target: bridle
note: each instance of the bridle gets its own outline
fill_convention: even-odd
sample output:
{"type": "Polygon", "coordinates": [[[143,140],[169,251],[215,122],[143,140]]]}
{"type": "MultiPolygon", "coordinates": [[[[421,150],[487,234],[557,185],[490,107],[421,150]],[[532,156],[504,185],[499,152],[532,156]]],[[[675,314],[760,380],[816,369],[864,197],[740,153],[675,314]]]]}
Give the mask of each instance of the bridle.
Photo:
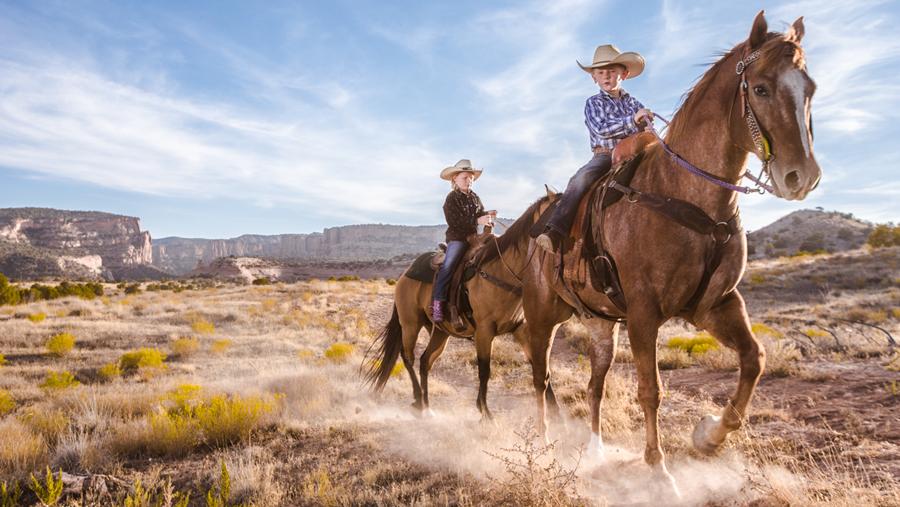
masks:
{"type": "MultiPolygon", "coordinates": [[[[756,50],[740,60],[736,67],[736,73],[742,78],[738,90],[741,101],[742,112],[755,148],[755,153],[762,163],[762,168],[759,176],[754,176],[748,171],[742,175],[755,183],[756,187],[739,186],[695,166],[676,153],[668,146],[654,127],[651,118],[646,121],[647,129],[655,135],[666,154],[680,167],[719,186],[729,190],[746,194],[757,193],[762,194],[775,192],[774,188],[767,183],[771,178],[769,165],[775,158],[771,151],[771,143],[763,134],[749,101],[748,88],[745,71],[749,65],[760,57],[760,50],[756,50]],[[764,174],[767,180],[761,180],[764,174]]],[[[651,113],[668,125],[669,121],[660,115],[651,113]]]]}

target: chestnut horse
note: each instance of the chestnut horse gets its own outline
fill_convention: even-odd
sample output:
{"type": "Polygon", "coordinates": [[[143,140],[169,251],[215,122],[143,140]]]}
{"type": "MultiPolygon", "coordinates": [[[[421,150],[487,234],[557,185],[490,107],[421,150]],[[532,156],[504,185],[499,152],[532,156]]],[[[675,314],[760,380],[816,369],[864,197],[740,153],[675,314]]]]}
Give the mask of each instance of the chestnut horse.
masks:
{"type": "Polygon", "coordinates": [[[626,306],[624,312],[589,278],[584,285],[568,283],[560,274],[557,256],[545,252],[535,256],[524,276],[523,308],[529,328],[539,431],[546,436],[545,394],[550,376],[548,361],[556,327],[579,309],[593,339],[590,353],[591,375],[588,387],[592,432],[588,453],[601,458],[600,411],[605,377],[615,356],[619,323],[589,314],[625,319],[637,374],[639,402],[645,417],[645,461],[660,475],[664,485],[677,495],[677,488],[666,467],[658,429],[658,409],[661,397],[657,355],[658,330],[669,318],[680,317],[711,334],[738,354],[740,366],[738,387],[720,416],[707,415],[698,423],[693,435],[693,446],[708,454],[718,449],[729,433],[741,427],[765,362],[765,352],[753,334],[743,299],[736,288],[746,267],[746,237],[740,226],[737,194],[732,188],[741,180],[749,152],[771,160],[764,164],[776,196],[789,200],[802,200],[819,182],[821,172],[813,155],[810,101],[816,86],[807,74],[801,40],[805,32],[801,17],[784,33],[768,33],[763,11],[755,17],[749,38],[725,54],[702,77],[684,99],[669,128],[664,141],[672,151],[720,181],[720,186],[680,167],[659,143],[648,146],[627,192],[628,197],[602,210],[596,198],[591,209],[594,238],[616,262],[626,306]],[[708,234],[697,233],[638,201],[641,194],[686,201],[701,209],[715,225],[708,234]],[[719,267],[710,269],[708,262],[715,247],[721,247],[719,267]],[[757,123],[757,135],[747,125],[757,123]],[[708,269],[712,277],[703,279],[708,269]]]}
{"type": "MultiPolygon", "coordinates": [[[[430,370],[443,351],[448,339],[452,335],[475,340],[479,380],[479,390],[476,404],[484,419],[491,419],[492,415],[487,405],[487,384],[490,377],[490,363],[493,340],[497,335],[510,333],[521,346],[527,359],[531,362],[530,335],[523,317],[521,287],[521,274],[528,266],[534,251],[527,233],[529,228],[549,203],[548,199],[542,199],[535,203],[499,239],[487,233],[479,237],[477,249],[470,252],[471,260],[478,268],[478,274],[466,283],[475,326],[462,331],[456,331],[448,321],[434,326],[431,321],[432,284],[401,275],[395,287],[394,302],[391,318],[374,341],[364,364],[368,371],[364,374],[377,393],[384,389],[399,356],[404,363],[412,384],[414,399],[413,407],[427,413],[429,409],[428,376],[430,370]],[[420,383],[414,368],[414,351],[420,332],[423,328],[431,332],[429,342],[420,358],[420,383]]],[[[554,412],[559,410],[549,382],[542,394],[554,412]]]]}

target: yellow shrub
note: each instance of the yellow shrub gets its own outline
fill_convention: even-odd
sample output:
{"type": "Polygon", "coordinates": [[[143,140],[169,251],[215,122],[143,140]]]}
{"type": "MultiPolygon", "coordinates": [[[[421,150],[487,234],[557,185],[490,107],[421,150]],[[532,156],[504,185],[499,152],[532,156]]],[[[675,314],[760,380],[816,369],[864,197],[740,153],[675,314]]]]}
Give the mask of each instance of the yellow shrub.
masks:
{"type": "Polygon", "coordinates": [[[198,426],[192,418],[163,412],[151,414],[148,421],[148,429],[150,437],[148,450],[151,454],[171,456],[182,456],[194,448],[202,440],[198,426]]]}
{"type": "Polygon", "coordinates": [[[212,342],[210,349],[211,353],[218,355],[223,355],[229,350],[233,343],[231,339],[219,339],[212,342]]]}
{"type": "Polygon", "coordinates": [[[816,338],[825,337],[829,336],[827,332],[817,329],[809,328],[802,331],[806,336],[810,338],[816,338]]]}
{"type": "MultiPolygon", "coordinates": [[[[398,361],[392,369],[390,373],[390,377],[398,377],[406,370],[402,362],[398,361]]],[[[379,359],[375,359],[372,363],[375,370],[381,367],[382,361],[379,359]]],[[[583,361],[584,356],[580,355],[578,357],[579,362],[583,361]]]]}
{"type": "Polygon", "coordinates": [[[297,357],[300,359],[305,361],[313,359],[315,356],[315,351],[308,349],[301,349],[297,351],[297,357]]]}
{"type": "Polygon", "coordinates": [[[46,316],[46,314],[42,312],[37,312],[39,313],[30,314],[27,318],[33,323],[39,323],[45,320],[46,316]]]}
{"type": "Polygon", "coordinates": [[[228,397],[224,395],[218,395],[207,400],[195,408],[194,412],[203,434],[204,439],[208,444],[220,446],[248,440],[252,431],[258,427],[264,417],[275,409],[274,402],[260,397],[228,397]]]}
{"type": "Polygon", "coordinates": [[[123,372],[117,363],[109,363],[98,369],[97,373],[102,381],[109,382],[121,376],[123,372]]]}
{"type": "Polygon", "coordinates": [[[173,340],[170,346],[173,354],[183,357],[187,357],[197,352],[200,347],[200,343],[198,339],[193,337],[183,337],[173,340]]]}
{"type": "Polygon", "coordinates": [[[784,337],[782,333],[763,323],[754,323],[751,327],[753,334],[758,337],[763,336],[770,336],[774,338],[779,338],[784,337]]]}
{"type": "Polygon", "coordinates": [[[263,299],[260,304],[261,308],[266,312],[271,312],[276,309],[278,304],[276,300],[272,299],[263,299]]]}
{"type": "Polygon", "coordinates": [[[7,364],[7,360],[5,358],[3,354],[0,354],[0,366],[3,366],[7,364]]]}
{"type": "Polygon", "coordinates": [[[80,384],[69,371],[58,372],[52,371],[47,374],[44,381],[40,385],[41,388],[50,391],[56,391],[74,387],[80,384]]]}
{"type": "Polygon", "coordinates": [[[351,344],[342,342],[338,342],[331,345],[324,353],[325,357],[334,362],[339,363],[345,362],[354,351],[354,346],[351,344]]]}
{"type": "Polygon", "coordinates": [[[667,343],[667,348],[672,349],[680,349],[692,355],[698,355],[708,351],[718,349],[719,345],[715,338],[706,332],[702,332],[690,337],[682,337],[678,336],[670,338],[667,343]]]}
{"type": "Polygon", "coordinates": [[[164,371],[167,367],[164,363],[167,356],[157,349],[143,348],[137,350],[128,352],[120,356],[119,365],[124,372],[134,373],[138,373],[147,378],[164,371]]]}
{"type": "Polygon", "coordinates": [[[201,403],[201,394],[202,390],[201,386],[194,384],[181,384],[171,391],[165,396],[165,400],[170,404],[169,412],[175,414],[184,414],[188,415],[193,414],[195,407],[201,403]]]}
{"type": "Polygon", "coordinates": [[[202,334],[213,334],[215,331],[215,326],[213,323],[201,318],[200,318],[191,322],[191,328],[195,333],[202,334]]]}
{"type": "Polygon", "coordinates": [[[60,333],[51,337],[47,342],[45,346],[49,354],[58,357],[62,357],[66,355],[74,348],[76,341],[74,336],[69,333],[60,333]]]}
{"type": "Polygon", "coordinates": [[[9,391],[0,388],[0,417],[1,417],[13,411],[16,404],[15,400],[9,392],[9,391]]]}
{"type": "Polygon", "coordinates": [[[301,295],[302,302],[309,303],[313,300],[314,296],[312,292],[308,291],[304,291],[301,295]]]}

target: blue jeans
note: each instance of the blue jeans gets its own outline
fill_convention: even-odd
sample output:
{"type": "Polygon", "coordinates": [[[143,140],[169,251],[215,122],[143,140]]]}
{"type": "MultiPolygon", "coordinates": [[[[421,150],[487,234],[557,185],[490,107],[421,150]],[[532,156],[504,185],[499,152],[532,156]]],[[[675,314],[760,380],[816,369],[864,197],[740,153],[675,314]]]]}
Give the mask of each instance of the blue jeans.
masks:
{"type": "Polygon", "coordinates": [[[446,255],[438,273],[437,278],[433,287],[433,300],[446,301],[448,296],[449,284],[455,267],[462,258],[468,247],[467,241],[449,241],[447,245],[446,255]]]}
{"type": "Polygon", "coordinates": [[[607,173],[611,166],[611,156],[607,154],[597,154],[585,165],[578,170],[569,181],[565,190],[547,225],[547,227],[559,232],[564,237],[568,236],[578,207],[581,200],[592,184],[607,173]]]}

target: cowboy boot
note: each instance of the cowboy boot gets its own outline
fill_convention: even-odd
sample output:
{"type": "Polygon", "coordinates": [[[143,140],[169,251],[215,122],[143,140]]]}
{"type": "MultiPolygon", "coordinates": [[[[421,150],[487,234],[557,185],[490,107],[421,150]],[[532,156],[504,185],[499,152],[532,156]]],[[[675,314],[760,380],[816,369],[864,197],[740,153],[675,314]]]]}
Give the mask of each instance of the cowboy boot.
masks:
{"type": "Polygon", "coordinates": [[[442,302],[438,300],[434,300],[432,307],[432,320],[436,323],[443,322],[444,318],[443,313],[442,302]]]}

